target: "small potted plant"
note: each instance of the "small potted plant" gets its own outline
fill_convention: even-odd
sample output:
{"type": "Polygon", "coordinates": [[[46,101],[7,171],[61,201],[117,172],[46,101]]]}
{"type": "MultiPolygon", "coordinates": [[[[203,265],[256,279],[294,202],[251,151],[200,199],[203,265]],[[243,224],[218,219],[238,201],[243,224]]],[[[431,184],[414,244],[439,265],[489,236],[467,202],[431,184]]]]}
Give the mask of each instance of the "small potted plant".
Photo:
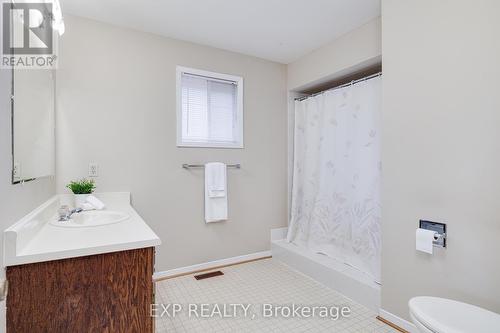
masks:
{"type": "Polygon", "coordinates": [[[95,183],[93,179],[87,180],[89,179],[82,179],[78,181],[71,181],[66,187],[72,191],[75,196],[75,208],[82,207],[82,205],[86,200],[89,195],[95,190],[95,183]]]}

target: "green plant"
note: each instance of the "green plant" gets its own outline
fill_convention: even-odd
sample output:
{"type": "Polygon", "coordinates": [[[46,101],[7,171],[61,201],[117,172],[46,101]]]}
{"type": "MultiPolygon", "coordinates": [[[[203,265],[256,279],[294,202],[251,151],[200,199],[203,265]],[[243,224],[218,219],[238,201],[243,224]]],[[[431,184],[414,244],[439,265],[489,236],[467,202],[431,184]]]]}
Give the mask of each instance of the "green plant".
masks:
{"type": "Polygon", "coordinates": [[[87,180],[89,179],[82,179],[78,181],[71,181],[66,187],[70,189],[74,194],[90,194],[94,191],[96,186],[95,183],[93,179],[87,180]]]}

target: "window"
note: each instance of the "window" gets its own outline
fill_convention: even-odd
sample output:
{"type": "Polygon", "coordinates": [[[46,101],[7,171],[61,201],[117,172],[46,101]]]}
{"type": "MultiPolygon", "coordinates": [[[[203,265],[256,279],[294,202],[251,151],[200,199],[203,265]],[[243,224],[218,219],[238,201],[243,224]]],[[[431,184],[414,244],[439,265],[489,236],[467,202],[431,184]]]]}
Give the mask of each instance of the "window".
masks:
{"type": "Polygon", "coordinates": [[[187,68],[178,66],[177,71],[177,146],[184,147],[243,148],[243,79],[240,77],[187,68]]]}

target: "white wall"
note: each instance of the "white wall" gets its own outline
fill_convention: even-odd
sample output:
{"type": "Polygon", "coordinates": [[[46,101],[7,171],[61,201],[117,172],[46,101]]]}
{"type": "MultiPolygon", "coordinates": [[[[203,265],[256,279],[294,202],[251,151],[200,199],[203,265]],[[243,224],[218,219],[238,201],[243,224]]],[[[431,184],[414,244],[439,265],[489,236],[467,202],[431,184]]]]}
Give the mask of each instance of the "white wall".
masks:
{"type": "Polygon", "coordinates": [[[64,186],[69,180],[86,176],[89,162],[99,163],[98,191],[131,191],[134,207],[159,236],[164,243],[158,248],[156,266],[158,271],[270,249],[268,229],[285,226],[287,222],[286,195],[287,108],[286,101],[286,66],[269,61],[117,27],[81,18],[65,16],[66,32],[60,43],[60,60],[57,75],[57,156],[57,192],[66,192],[64,186]],[[244,77],[244,149],[176,148],[175,73],[176,65],[180,65],[244,77]],[[242,169],[228,171],[229,203],[229,222],[206,224],[204,222],[203,170],[187,171],[181,168],[181,163],[202,163],[208,161],[222,161],[230,163],[241,163],[242,169]]]}
{"type": "Polygon", "coordinates": [[[330,43],[316,50],[294,62],[288,65],[287,72],[287,85],[289,90],[295,91],[299,91],[320,85],[356,71],[379,63],[381,59],[381,19],[379,17],[348,33],[336,39],[330,43]]]}
{"type": "Polygon", "coordinates": [[[407,301],[417,295],[430,295],[453,298],[500,312],[500,204],[500,152],[500,39],[499,0],[465,1],[444,1],[422,0],[414,1],[384,0],[382,4],[383,52],[383,135],[382,139],[383,183],[383,201],[382,308],[401,317],[408,318],[407,301]],[[448,248],[431,256],[415,252],[415,229],[421,217],[448,224],[448,248]]]}
{"type": "MultiPolygon", "coordinates": [[[[45,178],[22,184],[12,185],[12,154],[11,127],[11,109],[10,105],[11,83],[11,71],[2,69],[0,72],[0,229],[2,231],[42,203],[55,194],[55,183],[53,178],[45,178]]],[[[5,332],[5,301],[0,304],[0,332],[5,332]]],[[[0,259],[3,264],[3,234],[0,238],[0,259]]],[[[4,278],[5,274],[4,270],[0,268],[0,278],[4,278]]]]}

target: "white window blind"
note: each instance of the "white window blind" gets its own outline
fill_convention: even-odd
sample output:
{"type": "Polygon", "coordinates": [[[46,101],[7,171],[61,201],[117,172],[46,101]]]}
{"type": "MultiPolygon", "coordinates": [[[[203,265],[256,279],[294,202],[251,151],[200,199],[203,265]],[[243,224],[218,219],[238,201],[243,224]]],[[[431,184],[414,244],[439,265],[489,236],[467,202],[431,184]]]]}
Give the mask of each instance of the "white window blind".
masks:
{"type": "Polygon", "coordinates": [[[231,80],[222,78],[211,76],[181,71],[180,76],[180,115],[181,124],[179,124],[181,137],[178,145],[182,146],[219,147],[241,147],[242,130],[241,107],[238,95],[241,91],[238,80],[231,80]]]}

